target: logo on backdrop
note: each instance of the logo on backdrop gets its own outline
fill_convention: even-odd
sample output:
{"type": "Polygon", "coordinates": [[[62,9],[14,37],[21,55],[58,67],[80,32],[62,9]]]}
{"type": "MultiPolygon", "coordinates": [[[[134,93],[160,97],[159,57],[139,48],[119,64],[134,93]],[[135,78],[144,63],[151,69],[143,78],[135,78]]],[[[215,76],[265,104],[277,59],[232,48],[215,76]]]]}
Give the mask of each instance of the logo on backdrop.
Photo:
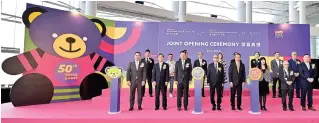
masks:
{"type": "Polygon", "coordinates": [[[56,68],[55,75],[57,79],[61,82],[68,84],[75,82],[78,80],[78,76],[80,72],[80,68],[79,68],[80,66],[75,63],[71,61],[64,61],[62,62],[56,66],[56,68]]]}
{"type": "Polygon", "coordinates": [[[275,37],[278,38],[283,38],[283,33],[285,32],[276,30],[275,33],[275,37]]]}
{"type": "Polygon", "coordinates": [[[107,31],[106,38],[103,38],[102,40],[99,48],[103,51],[112,54],[120,54],[125,52],[129,50],[136,44],[140,37],[142,31],[142,27],[143,23],[141,22],[133,22],[131,23],[135,26],[132,29],[131,33],[128,38],[129,39],[121,39],[126,41],[123,41],[123,43],[119,44],[112,44],[108,43],[108,42],[119,40],[127,33],[127,28],[125,27],[107,27],[107,31]]]}

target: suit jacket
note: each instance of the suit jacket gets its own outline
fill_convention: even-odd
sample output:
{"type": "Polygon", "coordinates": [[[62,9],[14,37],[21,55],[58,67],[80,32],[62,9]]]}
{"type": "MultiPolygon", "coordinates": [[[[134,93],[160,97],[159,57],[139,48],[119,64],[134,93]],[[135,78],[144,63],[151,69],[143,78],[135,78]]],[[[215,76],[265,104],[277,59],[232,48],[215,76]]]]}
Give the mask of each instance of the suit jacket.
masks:
{"type": "Polygon", "coordinates": [[[281,81],[281,89],[294,89],[294,84],[292,83],[293,84],[289,85],[285,82],[290,81],[294,82],[295,77],[294,74],[293,70],[289,68],[288,71],[288,73],[286,73],[283,67],[280,67],[279,72],[279,78],[281,81]]]}
{"type": "Polygon", "coordinates": [[[138,84],[141,84],[143,80],[144,82],[146,79],[146,66],[144,62],[142,61],[140,61],[138,67],[139,67],[137,71],[136,66],[136,64],[134,60],[133,62],[131,62],[128,64],[126,76],[127,81],[131,81],[131,83],[134,82],[138,84]]]}
{"type": "Polygon", "coordinates": [[[150,58],[148,59],[151,61],[147,61],[146,58],[144,58],[140,60],[143,61],[145,63],[146,63],[147,74],[146,78],[151,79],[152,79],[152,72],[154,64],[154,59],[150,58]]]}
{"type": "Polygon", "coordinates": [[[160,67],[159,65],[161,64],[157,63],[155,64],[153,68],[152,75],[152,81],[154,81],[158,84],[163,85],[165,85],[165,82],[169,82],[169,64],[168,64],[164,62],[163,61],[161,68],[162,68],[160,71],[160,67]]]}
{"type": "Polygon", "coordinates": [[[294,59],[289,59],[288,62],[289,62],[289,66],[294,72],[295,73],[299,73],[299,68],[298,68],[301,62],[299,59],[296,59],[296,61],[292,60],[294,59]],[[299,63],[299,64],[298,65],[298,63],[299,63]]]}
{"type": "Polygon", "coordinates": [[[316,66],[313,66],[314,64],[309,63],[310,68],[309,70],[304,62],[300,64],[299,69],[301,83],[301,87],[303,88],[307,88],[308,86],[308,84],[310,84],[307,79],[310,78],[316,79],[315,78],[317,77],[317,73],[316,66]]]}
{"type": "Polygon", "coordinates": [[[212,64],[209,64],[207,72],[207,83],[209,83],[212,87],[212,85],[215,86],[219,87],[222,86],[223,82],[224,84],[225,79],[224,74],[225,76],[224,71],[224,66],[220,63],[219,62],[217,67],[219,68],[216,68],[214,63],[210,63],[212,64]]]}
{"type": "Polygon", "coordinates": [[[255,60],[257,59],[252,59],[251,62],[251,68],[255,68],[259,66],[260,62],[260,59],[255,60]]]}
{"type": "Polygon", "coordinates": [[[200,67],[205,71],[205,75],[207,75],[207,61],[203,59],[202,60],[202,67],[200,64],[199,59],[198,59],[194,61],[194,63],[193,67],[195,68],[196,67],[200,67]]]}
{"type": "Polygon", "coordinates": [[[236,62],[234,62],[230,64],[229,69],[229,82],[233,82],[233,86],[234,84],[235,86],[239,84],[241,84],[246,81],[245,65],[241,62],[240,61],[240,65],[239,72],[237,69],[236,62]]]}
{"type": "Polygon", "coordinates": [[[275,59],[271,61],[272,76],[274,78],[279,78],[279,68],[282,66],[283,60],[279,59],[279,63],[278,65],[275,59]]]}
{"type": "Polygon", "coordinates": [[[190,60],[185,60],[184,67],[184,68],[183,70],[182,61],[180,60],[176,62],[175,67],[175,81],[179,81],[177,82],[182,83],[184,81],[188,83],[188,82],[192,80],[192,74],[191,76],[192,68],[192,64],[190,60]]]}

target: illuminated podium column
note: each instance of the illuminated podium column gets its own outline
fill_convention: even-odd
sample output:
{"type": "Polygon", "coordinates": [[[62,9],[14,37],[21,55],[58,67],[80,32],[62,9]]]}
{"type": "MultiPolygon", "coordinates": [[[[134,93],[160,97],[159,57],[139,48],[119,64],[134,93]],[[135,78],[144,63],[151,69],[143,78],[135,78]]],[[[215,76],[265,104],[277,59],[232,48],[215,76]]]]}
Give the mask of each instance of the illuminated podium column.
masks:
{"type": "Polygon", "coordinates": [[[111,85],[110,90],[111,88],[110,94],[111,92],[110,105],[110,109],[108,113],[111,114],[117,114],[121,112],[120,109],[120,90],[122,70],[121,68],[114,66],[110,67],[107,67],[105,71],[107,76],[111,78],[111,85]]]}
{"type": "Polygon", "coordinates": [[[194,79],[194,89],[195,93],[194,98],[194,111],[191,113],[196,114],[201,114],[203,113],[202,108],[202,90],[203,78],[205,73],[203,69],[200,67],[195,67],[192,71],[192,75],[194,79]]]}
{"type": "Polygon", "coordinates": [[[259,79],[260,79],[262,74],[260,70],[257,68],[252,68],[249,73],[250,81],[250,109],[249,113],[254,114],[260,114],[261,112],[260,113],[259,98],[259,79]]]}

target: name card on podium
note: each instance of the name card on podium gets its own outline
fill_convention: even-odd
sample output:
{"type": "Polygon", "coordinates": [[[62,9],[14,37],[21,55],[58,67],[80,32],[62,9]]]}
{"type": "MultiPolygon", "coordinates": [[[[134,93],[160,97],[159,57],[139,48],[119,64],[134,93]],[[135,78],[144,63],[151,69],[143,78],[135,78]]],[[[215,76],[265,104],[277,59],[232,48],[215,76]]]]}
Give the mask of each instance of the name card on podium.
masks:
{"type": "Polygon", "coordinates": [[[201,114],[203,113],[202,108],[202,86],[205,73],[205,71],[200,67],[195,67],[192,71],[192,75],[194,79],[194,88],[195,92],[194,99],[194,111],[191,113],[196,114],[201,114]]]}
{"type": "Polygon", "coordinates": [[[110,67],[107,67],[105,70],[107,76],[111,78],[111,90],[110,107],[110,111],[107,113],[112,114],[117,114],[121,112],[120,109],[120,86],[121,82],[122,68],[114,66],[110,67]]]}
{"type": "Polygon", "coordinates": [[[249,77],[251,81],[250,84],[250,109],[249,113],[254,114],[260,114],[261,112],[260,113],[259,98],[259,79],[261,78],[262,74],[262,72],[257,68],[252,68],[249,73],[249,77]]]}

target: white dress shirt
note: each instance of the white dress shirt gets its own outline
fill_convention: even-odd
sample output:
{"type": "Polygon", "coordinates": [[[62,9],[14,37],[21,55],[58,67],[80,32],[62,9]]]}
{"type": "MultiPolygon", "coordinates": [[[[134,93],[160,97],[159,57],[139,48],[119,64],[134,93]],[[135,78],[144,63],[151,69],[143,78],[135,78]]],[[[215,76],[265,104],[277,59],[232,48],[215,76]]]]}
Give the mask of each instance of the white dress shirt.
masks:
{"type": "Polygon", "coordinates": [[[137,71],[139,67],[139,61],[135,61],[136,67],[137,71]]]}

